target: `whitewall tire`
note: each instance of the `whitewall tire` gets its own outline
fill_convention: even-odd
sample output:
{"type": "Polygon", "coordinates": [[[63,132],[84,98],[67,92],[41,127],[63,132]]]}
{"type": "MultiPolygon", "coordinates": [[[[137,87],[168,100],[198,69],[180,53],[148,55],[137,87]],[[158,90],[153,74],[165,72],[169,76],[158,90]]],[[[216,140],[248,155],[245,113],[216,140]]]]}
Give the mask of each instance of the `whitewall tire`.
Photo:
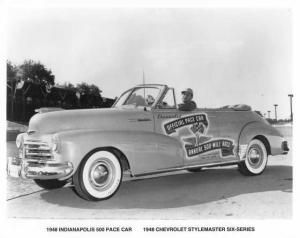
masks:
{"type": "Polygon", "coordinates": [[[97,151],[89,155],[81,162],[80,166],[76,172],[73,177],[73,182],[75,187],[75,191],[83,198],[87,200],[98,201],[102,200],[107,199],[114,195],[118,189],[121,183],[122,179],[122,168],[120,164],[119,159],[112,153],[108,151],[97,151]]]}
{"type": "Polygon", "coordinates": [[[259,140],[255,139],[254,138],[249,144],[247,148],[245,161],[241,162],[239,165],[239,169],[242,174],[247,175],[257,175],[262,174],[265,169],[267,164],[268,156],[265,145],[259,140]]]}

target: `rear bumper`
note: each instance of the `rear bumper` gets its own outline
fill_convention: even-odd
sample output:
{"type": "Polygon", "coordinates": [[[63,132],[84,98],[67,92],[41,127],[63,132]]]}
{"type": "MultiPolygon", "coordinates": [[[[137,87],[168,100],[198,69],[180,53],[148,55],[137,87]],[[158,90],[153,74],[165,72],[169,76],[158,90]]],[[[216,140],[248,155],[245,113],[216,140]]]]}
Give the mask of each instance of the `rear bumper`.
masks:
{"type": "Polygon", "coordinates": [[[281,148],[283,152],[281,153],[283,154],[287,154],[289,150],[288,143],[287,141],[283,141],[281,145],[281,148]]]}
{"type": "Polygon", "coordinates": [[[25,179],[58,179],[66,177],[73,172],[73,166],[71,162],[63,163],[56,163],[52,161],[34,162],[26,160],[21,158],[15,157],[8,157],[7,162],[7,174],[12,177],[20,178],[25,179]]]}

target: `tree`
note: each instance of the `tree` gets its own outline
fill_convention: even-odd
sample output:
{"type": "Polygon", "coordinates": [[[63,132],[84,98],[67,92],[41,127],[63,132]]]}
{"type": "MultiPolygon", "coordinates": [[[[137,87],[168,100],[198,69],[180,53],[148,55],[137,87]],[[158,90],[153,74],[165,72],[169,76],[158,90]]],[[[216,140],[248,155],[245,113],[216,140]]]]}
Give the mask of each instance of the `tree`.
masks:
{"type": "Polygon", "coordinates": [[[98,88],[99,87],[93,84],[91,84],[90,87],[90,93],[97,96],[101,94],[102,91],[98,88]]]}
{"type": "Polygon", "coordinates": [[[17,74],[17,67],[14,65],[9,61],[7,61],[7,83],[10,85],[16,81],[17,77],[16,78],[17,74]]]}
{"type": "Polygon", "coordinates": [[[86,83],[83,82],[76,85],[77,90],[81,93],[80,94],[84,95],[85,94],[89,94],[89,85],[86,83]]]}
{"type": "Polygon", "coordinates": [[[96,85],[92,84],[90,85],[86,83],[83,82],[79,84],[78,83],[76,87],[80,94],[80,100],[81,106],[86,107],[100,107],[101,103],[102,103],[101,90],[96,85]]]}
{"type": "Polygon", "coordinates": [[[76,91],[77,90],[75,86],[71,83],[70,82],[66,82],[62,85],[56,85],[61,87],[69,90],[76,91]]]}
{"type": "Polygon", "coordinates": [[[21,78],[26,81],[27,80],[37,83],[43,84],[44,82],[53,86],[54,84],[55,76],[53,75],[51,70],[47,69],[44,65],[39,62],[35,62],[32,60],[25,60],[22,65],[19,66],[19,68],[22,72],[21,78]]]}
{"type": "Polygon", "coordinates": [[[99,96],[102,91],[98,88],[99,87],[93,84],[90,85],[86,83],[83,82],[79,84],[78,83],[76,87],[81,94],[91,94],[97,96],[99,96]]]}

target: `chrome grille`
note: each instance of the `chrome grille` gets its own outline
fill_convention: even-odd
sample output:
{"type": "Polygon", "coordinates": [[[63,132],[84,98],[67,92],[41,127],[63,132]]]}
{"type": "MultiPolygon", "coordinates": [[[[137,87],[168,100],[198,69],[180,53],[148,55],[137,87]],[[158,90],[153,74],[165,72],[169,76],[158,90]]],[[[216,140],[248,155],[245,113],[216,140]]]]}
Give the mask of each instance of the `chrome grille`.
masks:
{"type": "Polygon", "coordinates": [[[48,143],[37,140],[28,140],[24,141],[24,149],[23,154],[24,152],[24,158],[28,160],[32,160],[36,161],[41,160],[51,160],[53,157],[50,146],[49,147],[48,143]]]}

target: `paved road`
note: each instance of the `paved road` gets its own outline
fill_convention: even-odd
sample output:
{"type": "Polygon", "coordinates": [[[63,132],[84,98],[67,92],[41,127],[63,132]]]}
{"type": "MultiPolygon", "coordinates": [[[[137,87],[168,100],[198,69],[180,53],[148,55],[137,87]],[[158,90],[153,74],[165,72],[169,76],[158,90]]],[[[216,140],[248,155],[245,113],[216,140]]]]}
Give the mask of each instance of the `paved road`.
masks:
{"type": "MultiPolygon", "coordinates": [[[[155,177],[148,179],[141,179],[135,180],[125,179],[116,195],[111,199],[100,202],[88,202],[79,198],[74,192],[71,185],[51,191],[42,190],[31,181],[22,181],[18,179],[8,178],[7,205],[7,213],[9,217],[52,218],[129,219],[227,219],[248,218],[252,219],[283,218],[292,218],[292,154],[269,158],[269,166],[261,176],[251,177],[242,176],[237,170],[235,166],[209,169],[199,173],[180,172],[167,174],[162,177],[155,177]]],[[[15,146],[11,141],[7,144],[9,156],[16,153],[15,146]]],[[[287,137],[291,147],[292,147],[291,137],[287,137]]]]}

